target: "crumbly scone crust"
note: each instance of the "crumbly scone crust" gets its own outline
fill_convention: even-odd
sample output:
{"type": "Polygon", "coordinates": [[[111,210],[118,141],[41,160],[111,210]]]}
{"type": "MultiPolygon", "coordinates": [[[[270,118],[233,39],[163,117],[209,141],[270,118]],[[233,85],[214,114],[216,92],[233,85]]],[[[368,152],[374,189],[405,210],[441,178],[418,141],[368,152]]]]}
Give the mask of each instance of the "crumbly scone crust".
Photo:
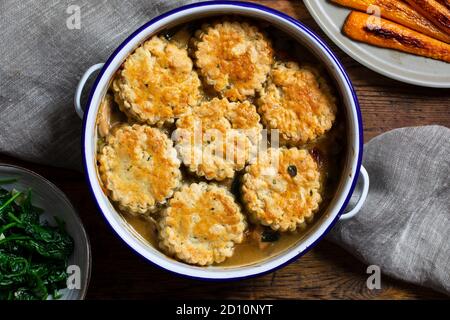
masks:
{"type": "Polygon", "coordinates": [[[239,207],[235,202],[233,196],[225,188],[203,182],[183,186],[169,202],[167,209],[163,213],[159,225],[159,244],[162,250],[170,255],[188,263],[204,266],[222,262],[233,254],[235,244],[243,242],[246,221],[239,207]]]}
{"type": "Polygon", "coordinates": [[[219,181],[233,177],[235,172],[243,169],[245,165],[255,156],[261,136],[262,126],[260,122],[260,117],[256,110],[256,107],[248,102],[230,102],[226,99],[215,98],[192,108],[192,112],[179,118],[176,123],[177,128],[173,135],[175,146],[183,162],[190,171],[209,180],[214,179],[219,181]]]}
{"type": "Polygon", "coordinates": [[[155,211],[159,205],[166,203],[167,199],[171,197],[176,189],[181,185],[181,172],[179,168],[181,163],[171,140],[163,132],[156,128],[152,128],[146,125],[136,125],[130,126],[123,126],[107,137],[107,143],[101,151],[98,158],[99,164],[99,173],[104,186],[112,200],[116,202],[121,209],[133,215],[148,215],[155,211]]]}
{"type": "Polygon", "coordinates": [[[222,96],[234,101],[239,100],[243,100],[250,96],[254,96],[256,92],[262,88],[262,84],[265,82],[273,61],[273,50],[269,39],[256,27],[245,22],[229,21],[224,21],[203,25],[201,29],[197,32],[193,41],[195,49],[194,55],[196,64],[206,83],[211,86],[222,96]]]}
{"type": "Polygon", "coordinates": [[[174,119],[186,112],[192,106],[198,104],[202,96],[200,89],[201,83],[196,72],[193,68],[193,63],[189,56],[186,48],[181,48],[169,42],[162,37],[154,36],[137,49],[127,58],[113,83],[112,87],[115,94],[115,99],[122,111],[132,118],[140,122],[160,126],[166,123],[173,123],[174,119]]]}
{"type": "Polygon", "coordinates": [[[335,97],[332,95],[330,87],[325,80],[316,69],[310,66],[300,66],[294,62],[289,62],[285,63],[277,63],[272,70],[268,80],[267,86],[261,91],[260,97],[257,101],[258,111],[261,115],[264,125],[269,129],[278,129],[280,136],[280,142],[287,145],[299,146],[315,139],[323,134],[331,128],[335,120],[337,110],[335,97]]]}
{"type": "Polygon", "coordinates": [[[269,148],[266,153],[260,155],[256,162],[246,167],[246,172],[243,177],[242,192],[243,200],[250,214],[252,221],[258,222],[275,230],[286,231],[292,231],[303,226],[312,219],[314,214],[317,210],[322,199],[320,192],[320,174],[318,166],[307,150],[300,150],[296,148],[288,149],[284,148],[278,149],[269,148]]]}

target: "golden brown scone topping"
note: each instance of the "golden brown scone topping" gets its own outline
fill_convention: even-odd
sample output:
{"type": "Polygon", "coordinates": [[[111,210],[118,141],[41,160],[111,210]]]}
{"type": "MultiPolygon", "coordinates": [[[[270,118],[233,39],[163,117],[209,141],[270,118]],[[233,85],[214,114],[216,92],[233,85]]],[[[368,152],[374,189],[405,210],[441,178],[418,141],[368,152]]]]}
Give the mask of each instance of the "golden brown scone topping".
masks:
{"type": "Polygon", "coordinates": [[[319,207],[321,201],[320,188],[320,174],[318,166],[307,150],[300,150],[296,148],[288,149],[284,148],[278,149],[269,148],[267,153],[261,154],[257,161],[246,168],[246,172],[243,178],[243,199],[251,215],[253,221],[258,222],[275,230],[286,231],[292,231],[303,225],[312,218],[314,213],[319,207]]]}
{"type": "Polygon", "coordinates": [[[196,48],[195,55],[197,67],[207,83],[223,96],[233,101],[239,100],[243,100],[247,97],[255,95],[255,92],[261,89],[266,79],[273,61],[273,51],[270,42],[258,28],[245,22],[244,23],[224,21],[226,22],[218,22],[211,25],[204,25],[202,29],[197,32],[195,44],[196,48]]]}
{"type": "Polygon", "coordinates": [[[115,98],[121,109],[131,117],[140,122],[145,122],[152,125],[156,124],[160,126],[166,122],[173,122],[175,118],[185,113],[192,106],[196,105],[201,100],[200,86],[201,84],[196,73],[193,69],[193,64],[185,48],[180,48],[160,37],[156,36],[147,41],[132,54],[127,59],[113,84],[113,89],[115,93],[115,98]]]}
{"type": "Polygon", "coordinates": [[[222,262],[233,254],[235,244],[243,240],[246,223],[239,207],[235,202],[232,195],[224,188],[212,184],[200,183],[183,186],[181,190],[174,195],[164,213],[160,223],[160,247],[170,254],[175,256],[179,259],[192,264],[205,265],[222,262]]]}
{"type": "Polygon", "coordinates": [[[154,211],[158,205],[165,203],[167,198],[171,197],[175,189],[180,185],[181,173],[179,169],[180,162],[170,139],[158,129],[143,125],[134,125],[121,127],[108,137],[106,146],[104,146],[99,156],[99,171],[104,185],[110,194],[111,199],[117,202],[120,208],[131,214],[140,214],[147,215],[154,211]]]}
{"type": "Polygon", "coordinates": [[[230,102],[226,99],[215,99],[205,102],[193,108],[192,113],[181,117],[176,123],[177,129],[173,135],[176,148],[184,164],[193,172],[208,179],[222,180],[233,177],[235,171],[241,170],[256,153],[258,144],[260,140],[262,127],[256,107],[248,102],[230,102]]]}
{"type": "Polygon", "coordinates": [[[258,111],[261,115],[264,124],[270,129],[278,129],[280,134],[280,141],[286,144],[296,146],[304,144],[315,139],[330,129],[334,122],[337,109],[336,104],[336,100],[331,93],[328,85],[325,81],[314,68],[307,66],[300,67],[297,63],[289,62],[291,63],[277,63],[270,75],[267,87],[262,90],[261,95],[257,102],[258,107],[258,111]]]}

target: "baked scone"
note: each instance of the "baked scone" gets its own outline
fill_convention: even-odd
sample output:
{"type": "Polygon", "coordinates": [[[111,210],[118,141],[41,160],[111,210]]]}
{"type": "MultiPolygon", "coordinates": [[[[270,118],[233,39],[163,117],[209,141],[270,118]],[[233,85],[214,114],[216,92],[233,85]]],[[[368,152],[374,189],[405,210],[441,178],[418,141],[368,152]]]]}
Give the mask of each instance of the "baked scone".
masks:
{"type": "Polygon", "coordinates": [[[169,202],[167,209],[163,213],[159,225],[160,248],[168,254],[188,263],[203,266],[221,262],[233,255],[235,244],[242,242],[246,225],[245,219],[233,197],[225,188],[203,182],[183,186],[169,202]]]}
{"type": "Polygon", "coordinates": [[[246,97],[253,96],[256,91],[260,90],[266,79],[273,61],[273,50],[270,42],[266,36],[256,27],[245,22],[236,22],[224,21],[211,24],[204,24],[201,29],[197,31],[194,40],[195,53],[194,51],[195,61],[200,73],[204,78],[207,84],[211,85],[220,95],[233,101],[246,99],[246,97]]]}
{"type": "Polygon", "coordinates": [[[192,108],[192,112],[179,118],[176,123],[177,128],[171,137],[175,142],[175,146],[183,162],[190,171],[209,180],[214,179],[219,181],[233,177],[235,172],[243,169],[245,165],[256,155],[257,149],[261,136],[262,126],[260,122],[260,117],[256,110],[256,107],[248,102],[230,102],[226,99],[215,98],[192,108]]]}
{"type": "Polygon", "coordinates": [[[171,140],[161,130],[144,125],[136,125],[120,127],[107,138],[107,143],[99,153],[99,172],[104,186],[108,192],[111,199],[116,202],[122,210],[134,215],[148,215],[156,210],[158,206],[165,203],[173,194],[174,190],[181,185],[180,161],[177,157],[176,151],[171,140]]]}
{"type": "Polygon", "coordinates": [[[315,139],[330,129],[334,123],[337,109],[336,104],[336,100],[324,78],[322,78],[317,70],[310,66],[300,66],[294,62],[277,63],[272,70],[268,80],[267,86],[261,91],[259,100],[257,100],[258,110],[267,129],[279,129],[280,143],[294,146],[299,146],[315,139]]]}
{"type": "Polygon", "coordinates": [[[243,177],[242,192],[242,197],[253,221],[280,231],[293,231],[299,227],[305,226],[306,222],[312,220],[314,213],[319,207],[321,201],[320,188],[320,172],[317,164],[307,150],[300,150],[296,148],[287,149],[283,148],[277,149],[269,148],[266,153],[261,153],[256,162],[246,167],[246,172],[243,177]]]}
{"type": "Polygon", "coordinates": [[[201,83],[193,67],[193,62],[189,57],[186,48],[181,48],[159,36],[154,36],[137,49],[128,57],[114,82],[112,86],[115,93],[115,99],[122,111],[139,122],[160,126],[166,123],[173,123],[175,118],[187,111],[189,107],[197,104],[202,96],[200,90],[201,83]]]}

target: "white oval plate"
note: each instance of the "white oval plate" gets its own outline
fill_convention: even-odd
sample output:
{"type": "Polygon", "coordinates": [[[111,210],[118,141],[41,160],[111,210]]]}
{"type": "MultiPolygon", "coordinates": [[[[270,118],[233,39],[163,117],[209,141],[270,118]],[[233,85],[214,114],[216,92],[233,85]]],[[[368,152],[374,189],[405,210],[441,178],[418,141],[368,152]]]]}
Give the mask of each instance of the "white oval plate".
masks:
{"type": "Polygon", "coordinates": [[[450,88],[450,64],[428,58],[421,57],[389,49],[380,48],[351,40],[342,34],[341,30],[346,18],[350,12],[349,9],[335,5],[326,0],[304,0],[306,7],[314,19],[331,40],[345,52],[353,58],[365,66],[379,73],[391,78],[404,82],[421,86],[441,88],[450,88]]]}

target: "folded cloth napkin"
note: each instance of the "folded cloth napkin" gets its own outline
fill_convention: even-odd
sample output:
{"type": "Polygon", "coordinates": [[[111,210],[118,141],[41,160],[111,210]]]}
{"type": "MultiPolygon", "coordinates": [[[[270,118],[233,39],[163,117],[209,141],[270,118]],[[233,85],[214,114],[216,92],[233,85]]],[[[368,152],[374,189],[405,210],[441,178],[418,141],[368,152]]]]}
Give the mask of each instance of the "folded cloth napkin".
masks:
{"type": "Polygon", "coordinates": [[[429,126],[397,129],[378,136],[365,145],[363,164],[370,175],[370,185],[369,194],[364,205],[359,213],[351,219],[339,222],[333,229],[328,238],[342,246],[367,264],[379,266],[382,273],[403,280],[435,289],[450,295],[450,129],[440,126],[429,126]]]}
{"type": "Polygon", "coordinates": [[[91,65],[105,61],[116,47],[135,30],[150,19],[169,9],[194,1],[165,0],[151,1],[147,0],[125,1],[119,0],[97,1],[80,0],[74,1],[63,0],[57,1],[37,0],[0,0],[0,19],[1,23],[0,42],[0,153],[31,161],[76,169],[81,169],[81,154],[80,150],[81,122],[73,108],[73,98],[76,85],[83,72],[91,65]],[[79,30],[76,20],[79,11],[79,30]]]}
{"type": "MultiPolygon", "coordinates": [[[[0,5],[0,17],[2,24],[0,39],[0,152],[26,160],[77,169],[81,168],[80,147],[81,121],[74,112],[72,101],[75,87],[81,74],[90,65],[105,61],[112,52],[131,32],[156,15],[173,7],[193,1],[130,1],[112,0],[95,2],[86,0],[70,1],[27,1],[1,0],[0,5]],[[74,10],[67,10],[72,3],[80,8],[80,29],[71,29],[66,26],[74,10]]],[[[450,293],[450,232],[449,187],[450,129],[432,126],[423,128],[411,128],[392,131],[374,139],[365,146],[365,163],[371,178],[370,194],[362,210],[354,219],[337,224],[329,238],[344,246],[366,263],[379,265],[383,272],[395,277],[450,293]]]]}

